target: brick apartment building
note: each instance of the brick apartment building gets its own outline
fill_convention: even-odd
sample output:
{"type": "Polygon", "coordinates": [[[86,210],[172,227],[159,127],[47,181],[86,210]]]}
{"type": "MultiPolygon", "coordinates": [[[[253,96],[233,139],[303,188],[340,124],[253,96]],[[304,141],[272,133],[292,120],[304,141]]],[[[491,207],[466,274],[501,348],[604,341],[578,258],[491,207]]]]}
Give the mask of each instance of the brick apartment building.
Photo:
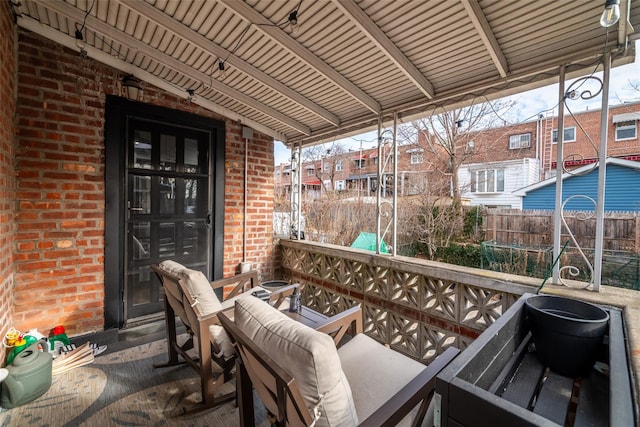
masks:
{"type": "MultiPolygon", "coordinates": [[[[521,198],[511,193],[521,188],[551,177],[555,175],[557,148],[557,116],[541,116],[537,120],[490,129],[464,137],[464,148],[468,154],[458,173],[461,193],[470,204],[492,207],[521,208],[521,198]]],[[[315,198],[323,191],[349,191],[363,195],[374,195],[377,186],[378,154],[377,147],[324,156],[320,159],[302,163],[302,180],[303,192],[315,198]]],[[[600,109],[565,115],[564,150],[565,168],[570,169],[596,162],[600,143],[600,109]]],[[[434,163],[435,157],[427,143],[421,139],[417,143],[398,146],[398,191],[400,196],[412,195],[423,191],[424,187],[440,181],[445,167],[434,163]]],[[[627,160],[640,161],[640,142],[638,138],[638,122],[640,118],[640,101],[609,107],[608,156],[627,160]]],[[[281,164],[275,168],[275,187],[281,194],[289,191],[291,180],[291,164],[281,164]]],[[[382,151],[388,153],[391,147],[388,143],[382,151]]],[[[395,160],[387,153],[388,165],[395,160]]],[[[391,195],[386,185],[382,194],[391,195]]]]}

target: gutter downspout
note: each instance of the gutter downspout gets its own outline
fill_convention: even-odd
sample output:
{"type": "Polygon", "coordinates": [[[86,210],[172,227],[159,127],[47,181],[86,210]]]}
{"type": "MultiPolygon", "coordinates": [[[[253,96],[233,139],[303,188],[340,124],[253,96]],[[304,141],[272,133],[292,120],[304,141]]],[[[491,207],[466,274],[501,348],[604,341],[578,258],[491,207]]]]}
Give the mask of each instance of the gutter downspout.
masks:
{"type": "Polygon", "coordinates": [[[252,268],[251,262],[247,262],[247,216],[248,208],[247,210],[248,195],[247,197],[248,189],[248,147],[249,139],[253,137],[253,129],[242,126],[242,136],[245,142],[244,151],[244,161],[243,204],[243,229],[242,252],[242,261],[240,265],[240,273],[249,272],[252,268]]]}

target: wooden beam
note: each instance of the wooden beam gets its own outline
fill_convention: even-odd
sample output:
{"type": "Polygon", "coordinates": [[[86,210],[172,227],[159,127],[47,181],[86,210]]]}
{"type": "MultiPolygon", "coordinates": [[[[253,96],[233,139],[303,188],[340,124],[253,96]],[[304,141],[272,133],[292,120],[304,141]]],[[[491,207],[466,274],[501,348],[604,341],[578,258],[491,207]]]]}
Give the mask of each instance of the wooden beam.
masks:
{"type": "Polygon", "coordinates": [[[430,99],[434,99],[434,89],[432,84],[395,44],[357,4],[351,0],[333,0],[338,9],[348,16],[357,27],[415,84],[419,88],[422,93],[430,99]]]}
{"type": "Polygon", "coordinates": [[[492,59],[501,77],[507,77],[508,73],[508,63],[496,38],[477,0],[461,0],[469,16],[481,39],[492,59]]]}
{"type": "Polygon", "coordinates": [[[86,22],[86,27],[125,46],[133,49],[153,60],[190,78],[203,83],[207,82],[212,89],[272,118],[305,135],[310,135],[311,131],[309,127],[264,104],[240,91],[226,85],[215,79],[211,79],[208,74],[201,72],[166,54],[120,31],[108,24],[89,15],[85,16],[84,12],[64,2],[55,2],[40,0],[33,0],[43,7],[51,10],[75,22],[86,22]]]}
{"type": "Polygon", "coordinates": [[[219,58],[225,58],[225,62],[245,74],[258,81],[331,124],[335,126],[340,126],[339,118],[325,109],[301,95],[296,91],[283,84],[274,78],[241,59],[227,50],[183,24],[146,2],[137,0],[117,0],[122,4],[126,5],[129,9],[154,22],[159,26],[194,45],[206,52],[219,58]]]}
{"type": "Polygon", "coordinates": [[[243,19],[252,24],[254,24],[256,29],[273,40],[334,84],[377,115],[381,110],[380,104],[353,83],[315,55],[281,29],[243,1],[231,0],[217,0],[243,19]]]}

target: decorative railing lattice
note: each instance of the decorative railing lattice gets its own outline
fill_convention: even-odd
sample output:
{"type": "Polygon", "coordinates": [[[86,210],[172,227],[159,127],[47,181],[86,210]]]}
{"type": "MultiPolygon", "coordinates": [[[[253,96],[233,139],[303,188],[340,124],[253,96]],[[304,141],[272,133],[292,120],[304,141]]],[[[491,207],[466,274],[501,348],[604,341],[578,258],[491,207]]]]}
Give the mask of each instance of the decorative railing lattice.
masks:
{"type": "Polygon", "coordinates": [[[375,254],[349,248],[296,240],[281,240],[283,278],[301,284],[303,304],[327,315],[333,315],[359,303],[363,309],[365,333],[382,343],[426,364],[450,345],[463,349],[492,323],[525,292],[535,292],[538,285],[537,279],[410,258],[375,254]]]}

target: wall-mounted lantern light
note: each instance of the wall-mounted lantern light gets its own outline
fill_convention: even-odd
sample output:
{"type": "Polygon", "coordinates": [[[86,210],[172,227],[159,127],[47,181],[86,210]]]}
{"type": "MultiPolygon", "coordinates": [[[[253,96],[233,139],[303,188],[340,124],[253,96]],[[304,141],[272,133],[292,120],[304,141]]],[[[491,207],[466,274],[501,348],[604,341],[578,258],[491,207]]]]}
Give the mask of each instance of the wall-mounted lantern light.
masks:
{"type": "Polygon", "coordinates": [[[123,78],[122,84],[124,93],[128,100],[139,101],[142,95],[142,87],[139,79],[131,75],[128,75],[123,78]]]}

